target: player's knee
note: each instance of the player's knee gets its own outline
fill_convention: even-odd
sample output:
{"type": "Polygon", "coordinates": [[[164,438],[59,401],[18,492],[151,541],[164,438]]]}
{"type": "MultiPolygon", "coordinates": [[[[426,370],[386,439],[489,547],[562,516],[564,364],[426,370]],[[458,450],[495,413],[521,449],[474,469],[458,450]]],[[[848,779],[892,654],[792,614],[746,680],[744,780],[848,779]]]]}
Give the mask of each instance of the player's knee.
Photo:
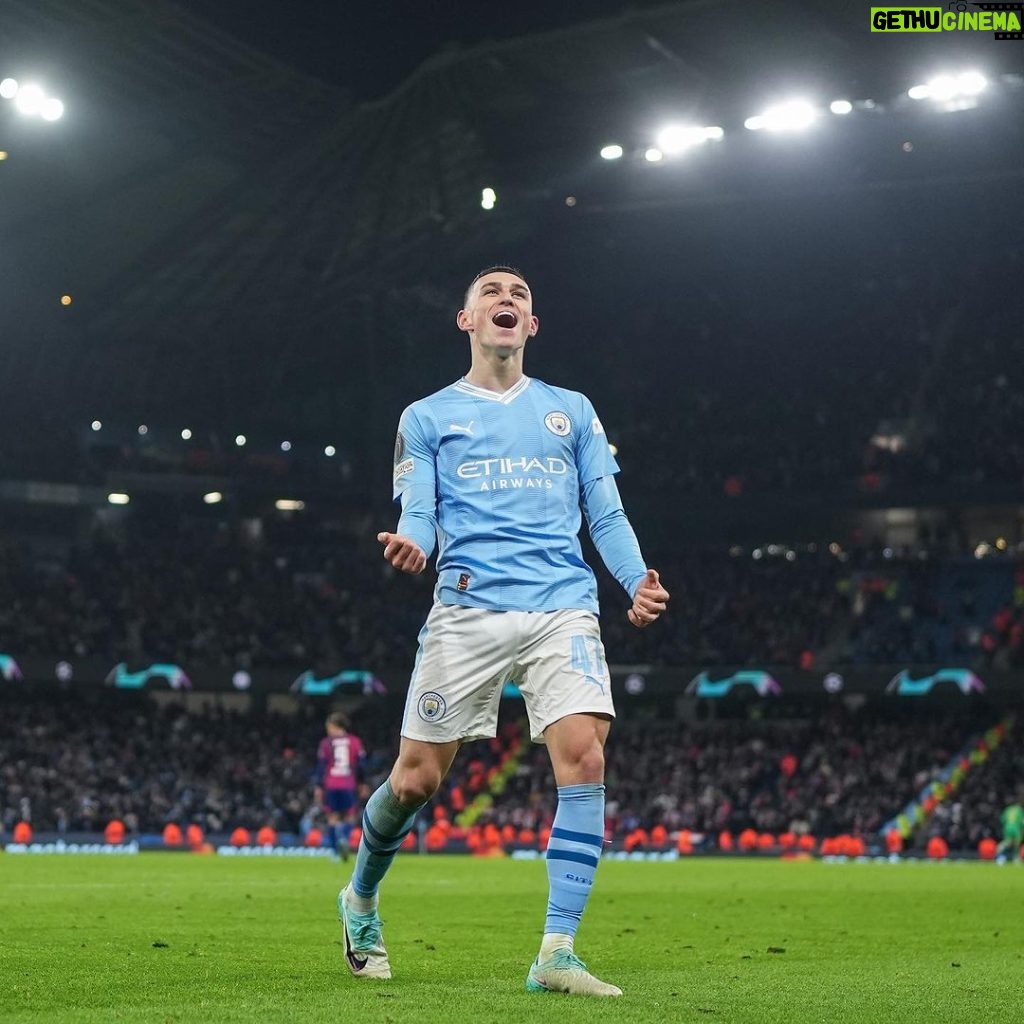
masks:
{"type": "Polygon", "coordinates": [[[404,807],[415,807],[422,805],[434,795],[441,783],[441,773],[421,764],[415,768],[393,773],[391,780],[391,785],[397,799],[404,807]]]}
{"type": "Polygon", "coordinates": [[[603,781],[605,765],[604,751],[600,745],[596,744],[587,749],[582,755],[579,762],[579,771],[582,776],[594,782],[603,781]]]}
{"type": "Polygon", "coordinates": [[[567,752],[565,768],[571,777],[586,783],[598,783],[603,781],[605,765],[604,752],[601,745],[595,743],[567,752]]]}

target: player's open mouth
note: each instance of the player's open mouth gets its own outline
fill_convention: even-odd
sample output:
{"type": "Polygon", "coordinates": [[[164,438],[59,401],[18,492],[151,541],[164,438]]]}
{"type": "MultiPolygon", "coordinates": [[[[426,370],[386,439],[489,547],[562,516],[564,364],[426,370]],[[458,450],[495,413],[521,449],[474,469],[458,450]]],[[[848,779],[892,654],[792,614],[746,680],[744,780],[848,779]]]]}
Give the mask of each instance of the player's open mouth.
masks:
{"type": "Polygon", "coordinates": [[[518,322],[518,318],[515,313],[510,310],[501,310],[492,316],[492,321],[496,326],[506,329],[511,329],[515,328],[518,322]]]}

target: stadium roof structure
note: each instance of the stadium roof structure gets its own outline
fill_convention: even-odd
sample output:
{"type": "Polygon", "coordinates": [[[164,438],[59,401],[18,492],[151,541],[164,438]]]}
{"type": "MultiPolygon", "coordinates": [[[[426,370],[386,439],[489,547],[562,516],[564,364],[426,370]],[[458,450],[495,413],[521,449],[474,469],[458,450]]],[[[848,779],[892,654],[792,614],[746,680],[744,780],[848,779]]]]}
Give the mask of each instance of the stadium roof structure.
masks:
{"type": "MultiPolygon", "coordinates": [[[[0,0],[0,76],[37,76],[63,92],[68,113],[57,125],[29,122],[0,107],[0,229],[7,240],[0,254],[8,414],[46,406],[78,415],[102,402],[122,415],[188,412],[211,420],[226,412],[268,415],[328,379],[345,383],[350,400],[384,364],[374,347],[382,315],[406,317],[411,303],[427,323],[450,326],[452,287],[488,248],[498,223],[502,246],[544,229],[567,196],[582,188],[604,198],[598,149],[614,135],[634,150],[657,117],[680,111],[737,127],[759,96],[797,83],[823,90],[895,88],[897,61],[868,51],[867,8],[815,2],[700,0],[635,10],[569,28],[441,51],[384,99],[357,105],[342,91],[261,54],[166,0],[0,0]],[[488,220],[478,202],[484,185],[498,191],[500,220],[488,220]],[[405,310],[380,312],[380,296],[401,297],[405,310]]],[[[304,404],[310,423],[336,415],[338,398],[319,407],[312,397],[304,404]]],[[[646,202],[652,195],[640,185],[630,201],[646,202]]]]}

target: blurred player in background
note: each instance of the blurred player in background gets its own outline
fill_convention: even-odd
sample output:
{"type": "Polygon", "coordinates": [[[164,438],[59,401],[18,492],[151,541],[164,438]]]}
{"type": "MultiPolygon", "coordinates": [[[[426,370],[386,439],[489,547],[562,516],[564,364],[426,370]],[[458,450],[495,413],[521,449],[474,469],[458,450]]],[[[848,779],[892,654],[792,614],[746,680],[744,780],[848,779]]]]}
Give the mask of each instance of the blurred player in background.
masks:
{"type": "Polygon", "coordinates": [[[348,860],[350,834],[356,818],[358,774],[365,756],[362,740],[349,732],[350,724],[348,717],[342,711],[333,711],[328,715],[325,725],[327,734],[320,742],[318,750],[315,800],[322,806],[328,822],[327,840],[329,846],[340,854],[343,860],[348,860]]]}
{"type": "Polygon", "coordinates": [[[516,268],[501,266],[487,269],[472,282],[456,322],[470,340],[471,368],[464,378],[405,409],[400,422],[394,461],[394,495],[403,508],[396,532],[378,534],[385,558],[394,568],[416,575],[438,545],[436,599],[421,633],[402,726],[400,752],[389,779],[367,801],[354,873],[338,899],[348,966],[357,977],[391,978],[377,910],[378,887],[420,809],[441,785],[462,742],[495,736],[502,684],[514,677],[525,700],[533,739],[547,745],[559,791],[547,855],[549,895],[541,950],[526,977],[529,991],[617,997],[621,990],[594,977],[574,952],[574,938],[592,886],[604,840],[604,745],[614,713],[609,675],[599,631],[596,577],[583,559],[578,537],[583,513],[599,555],[633,602],[627,617],[639,628],[657,620],[669,599],[655,571],[646,567],[613,480],[618,468],[599,420],[587,397],[526,377],[523,372],[523,348],[539,327],[527,281],[516,268]]]}
{"type": "Polygon", "coordinates": [[[998,853],[1003,854],[1008,852],[1019,861],[1024,860],[1024,819],[1024,809],[1019,799],[1004,808],[1000,817],[1002,832],[1002,840],[998,847],[998,853]]]}

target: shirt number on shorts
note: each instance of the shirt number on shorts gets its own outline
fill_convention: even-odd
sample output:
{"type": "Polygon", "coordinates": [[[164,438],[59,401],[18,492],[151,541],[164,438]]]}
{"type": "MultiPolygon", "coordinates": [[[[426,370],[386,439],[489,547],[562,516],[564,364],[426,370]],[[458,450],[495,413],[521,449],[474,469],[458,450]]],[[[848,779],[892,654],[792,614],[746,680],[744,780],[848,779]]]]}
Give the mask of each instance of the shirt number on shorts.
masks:
{"type": "Polygon", "coordinates": [[[601,642],[598,638],[588,635],[573,635],[571,639],[571,665],[573,669],[581,674],[586,682],[595,686],[604,694],[604,680],[607,676],[607,670],[605,666],[601,642]]]}

